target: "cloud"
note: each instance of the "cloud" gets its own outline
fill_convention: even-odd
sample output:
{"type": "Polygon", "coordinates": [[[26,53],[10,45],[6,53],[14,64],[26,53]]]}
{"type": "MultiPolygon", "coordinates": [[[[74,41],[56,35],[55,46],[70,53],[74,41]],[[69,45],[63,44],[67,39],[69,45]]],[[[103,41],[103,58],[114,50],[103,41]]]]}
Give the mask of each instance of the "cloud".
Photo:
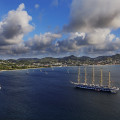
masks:
{"type": "Polygon", "coordinates": [[[96,45],[98,44],[99,46],[100,44],[104,46],[104,43],[107,42],[111,42],[115,37],[115,35],[111,34],[110,35],[111,31],[110,29],[95,29],[94,31],[87,33],[87,37],[86,35],[89,44],[96,45]]]}
{"type": "Polygon", "coordinates": [[[39,4],[35,4],[35,7],[36,9],[39,8],[39,4]]]}
{"type": "Polygon", "coordinates": [[[43,53],[49,52],[49,49],[51,49],[51,47],[54,43],[55,45],[54,41],[62,36],[59,34],[55,34],[48,32],[47,33],[38,35],[36,35],[32,38],[31,38],[27,41],[26,42],[26,46],[30,48],[32,52],[33,51],[37,51],[43,53]]]}
{"type": "Polygon", "coordinates": [[[22,54],[26,55],[25,54],[29,53],[29,49],[30,51],[29,47],[25,46],[25,44],[23,43],[19,43],[21,44],[11,46],[10,50],[11,49],[10,51],[12,55],[17,55],[22,54]]]}
{"type": "Polygon", "coordinates": [[[79,51],[79,54],[90,55],[90,54],[95,55],[97,54],[98,55],[112,53],[110,52],[114,53],[120,49],[120,39],[118,38],[113,34],[110,33],[112,32],[108,29],[98,29],[91,32],[87,33],[74,32],[76,33],[70,33],[69,37],[61,41],[57,41],[57,48],[58,52],[56,53],[68,53],[72,52],[73,53],[78,53],[79,51]]]}
{"type": "Polygon", "coordinates": [[[79,49],[88,44],[85,39],[85,34],[81,33],[71,33],[69,37],[61,41],[57,41],[57,49],[59,53],[71,52],[79,50],[79,49]]]}
{"type": "Polygon", "coordinates": [[[120,11],[119,7],[120,1],[118,0],[110,1],[112,0],[72,0],[72,2],[70,10],[71,11],[70,15],[70,19],[69,23],[63,26],[63,31],[68,34],[70,33],[70,37],[62,41],[58,41],[59,51],[62,52],[69,52],[73,51],[74,52],[78,52],[89,55],[91,54],[94,55],[101,55],[110,53],[114,53],[120,49],[120,38],[117,38],[113,33],[112,35],[112,30],[120,28],[120,11]],[[82,37],[81,35],[82,33],[82,37]]]}
{"type": "Polygon", "coordinates": [[[16,45],[11,45],[1,46],[0,49],[0,54],[7,55],[15,56],[19,56],[20,54],[24,54],[24,55],[29,53],[29,48],[24,45],[26,44],[22,43],[20,43],[16,45]]]}
{"type": "Polygon", "coordinates": [[[32,31],[33,30],[33,26],[30,25],[29,22],[30,21],[32,20],[32,17],[28,15],[28,13],[23,9],[25,8],[24,4],[20,4],[16,11],[15,10],[9,11],[5,18],[0,22],[0,46],[2,45],[17,44],[21,42],[24,35],[32,31]]]}
{"type": "MultiPolygon", "coordinates": [[[[29,38],[29,39],[25,41],[23,40],[24,36],[33,30],[35,28],[29,22],[33,19],[32,18],[27,12],[25,9],[25,5],[23,3],[19,5],[19,6],[16,10],[12,10],[8,12],[8,13],[0,23],[0,54],[3,55],[11,55],[15,56],[22,55],[26,56],[33,55],[53,55],[57,56],[59,53],[59,55],[74,54],[78,53],[80,56],[80,54],[87,55],[99,55],[115,53],[115,52],[120,50],[120,38],[118,38],[113,34],[111,32],[111,28],[116,29],[120,27],[120,16],[118,6],[119,1],[115,0],[114,3],[112,1],[106,0],[83,0],[77,1],[79,0],[73,0],[71,7],[71,17],[70,22],[69,24],[64,26],[64,31],[66,31],[64,34],[60,33],[61,34],[55,33],[47,32],[43,34],[35,34],[33,38],[29,38]],[[112,7],[112,5],[115,6],[116,4],[116,7],[112,7]],[[93,8],[93,4],[95,5],[93,8]]],[[[55,4],[58,5],[58,0],[54,0],[53,3],[57,3],[55,4]]]]}
{"type": "Polygon", "coordinates": [[[0,46],[2,50],[0,51],[4,52],[3,51],[7,52],[12,49],[11,48],[12,46],[17,45],[23,43],[23,38],[25,34],[27,34],[33,30],[34,28],[33,26],[28,23],[32,20],[32,17],[28,15],[27,11],[23,10],[25,9],[25,5],[23,3],[21,4],[20,4],[18,8],[16,10],[12,10],[8,12],[8,14],[4,17],[2,21],[0,21],[0,46]]]}
{"type": "Polygon", "coordinates": [[[71,9],[70,20],[69,24],[65,25],[64,26],[64,31],[71,32],[87,32],[91,31],[95,29],[106,28],[111,29],[115,29],[120,28],[120,11],[119,7],[120,1],[118,0],[113,0],[115,1],[109,0],[73,0],[71,5],[71,9]]]}
{"type": "MultiPolygon", "coordinates": [[[[27,55],[54,55],[54,56],[70,54],[76,54],[76,53],[80,55],[80,54],[85,55],[92,55],[92,56],[111,53],[114,53],[119,50],[120,46],[120,39],[115,36],[116,35],[111,34],[109,29],[97,29],[97,30],[90,33],[83,33],[77,32],[73,33],[73,32],[68,34],[65,40],[61,34],[50,33],[50,32],[38,35],[34,35],[34,37],[29,39],[23,43],[16,45],[12,45],[8,47],[4,48],[5,49],[8,51],[7,54],[16,55],[22,55],[20,54],[27,55]],[[96,36],[98,36],[100,37],[98,41],[96,41],[96,36]]],[[[2,49],[3,51],[3,48],[2,49]]]]}

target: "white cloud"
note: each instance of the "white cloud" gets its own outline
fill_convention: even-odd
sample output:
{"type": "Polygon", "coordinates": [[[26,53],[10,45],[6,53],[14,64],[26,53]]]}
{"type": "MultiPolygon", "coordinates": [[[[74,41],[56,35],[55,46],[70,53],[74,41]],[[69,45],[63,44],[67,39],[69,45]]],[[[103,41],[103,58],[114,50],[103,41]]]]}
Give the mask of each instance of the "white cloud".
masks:
{"type": "Polygon", "coordinates": [[[51,49],[52,44],[55,44],[53,42],[57,39],[61,37],[61,35],[59,34],[55,34],[48,32],[48,33],[37,35],[36,35],[32,38],[31,38],[26,42],[26,46],[28,46],[31,50],[35,51],[34,50],[36,51],[43,52],[49,52],[50,47],[51,49]]]}
{"type": "Polygon", "coordinates": [[[84,39],[86,35],[85,33],[77,32],[71,32],[68,39],[73,39],[77,37],[82,37],[84,39]]]}
{"type": "Polygon", "coordinates": [[[27,11],[23,10],[25,9],[25,5],[23,3],[21,4],[20,4],[18,8],[16,9],[18,10],[13,10],[9,11],[7,15],[6,15],[2,21],[0,21],[0,47],[3,48],[5,48],[2,50],[5,50],[6,48],[6,53],[7,51],[6,47],[7,45],[7,48],[11,48],[12,45],[17,45],[23,43],[23,39],[24,35],[32,31],[34,28],[33,26],[28,23],[32,20],[32,17],[28,15],[27,11]]]}
{"type": "Polygon", "coordinates": [[[35,4],[35,7],[36,9],[39,8],[39,4],[35,4]]]}
{"type": "Polygon", "coordinates": [[[72,1],[71,10],[71,17],[70,22],[69,24],[64,26],[64,30],[66,31],[81,32],[88,32],[94,29],[101,28],[115,29],[120,28],[120,10],[119,8],[120,0],[88,0],[74,0],[72,1]]]}
{"type": "Polygon", "coordinates": [[[19,6],[15,12],[15,10],[9,11],[7,16],[0,22],[0,45],[16,44],[20,43],[22,40],[23,36],[33,30],[33,26],[30,25],[29,22],[30,21],[32,20],[32,17],[28,15],[28,13],[24,10],[23,9],[25,8],[24,4],[23,4],[19,5],[19,6]]]}
{"type": "Polygon", "coordinates": [[[120,28],[120,11],[119,7],[120,1],[118,0],[113,0],[115,1],[109,0],[72,0],[70,18],[70,22],[66,25],[64,25],[63,30],[63,31],[69,33],[70,31],[71,35],[70,38],[59,42],[59,50],[62,51],[71,51],[71,50],[76,52],[78,51],[82,52],[81,51],[85,54],[91,54],[89,53],[96,54],[100,54],[111,53],[115,52],[120,49],[120,39],[115,37],[115,35],[111,33],[113,29],[117,29],[120,28]],[[84,34],[82,38],[81,35],[81,34],[84,34]],[[65,47],[66,45],[66,49],[65,47]]]}
{"type": "Polygon", "coordinates": [[[118,50],[120,49],[120,39],[118,38],[113,34],[110,33],[112,32],[108,29],[97,29],[93,31],[86,34],[84,33],[77,33],[79,32],[71,33],[69,36],[69,37],[64,40],[61,41],[57,41],[57,46],[56,46],[59,54],[60,53],[67,53],[71,52],[78,53],[79,50],[80,53],[78,54],[87,54],[87,55],[91,54],[95,55],[95,54],[99,55],[104,54],[108,54],[108,52],[111,53],[111,52],[114,53],[118,50]]]}
{"type": "Polygon", "coordinates": [[[91,44],[96,45],[97,44],[101,45],[99,44],[104,44],[106,42],[111,42],[114,38],[115,36],[112,34],[109,33],[111,32],[110,29],[96,29],[93,31],[88,33],[87,35],[88,43],[91,44]]]}
{"type": "Polygon", "coordinates": [[[23,2],[22,5],[21,3],[17,9],[17,11],[21,11],[25,9],[25,6],[23,2]]]}
{"type": "MultiPolygon", "coordinates": [[[[28,33],[32,31],[35,28],[29,23],[32,19],[32,18],[25,10],[25,6],[22,2],[16,10],[13,10],[9,11],[5,18],[1,21],[0,22],[0,54],[18,55],[19,54],[30,55],[36,54],[36,55],[40,53],[41,55],[46,54],[53,54],[57,55],[58,53],[62,54],[73,53],[78,53],[78,52],[89,55],[90,54],[100,54],[111,53],[115,52],[120,49],[120,38],[118,38],[113,34],[111,33],[111,29],[114,28],[119,28],[120,26],[119,21],[120,23],[120,13],[119,15],[120,9],[119,11],[118,6],[119,5],[115,5],[120,1],[116,0],[114,2],[106,0],[84,0],[77,1],[79,0],[73,0],[71,8],[71,19],[70,23],[66,26],[64,28],[65,31],[70,31],[70,33],[64,34],[68,37],[66,37],[63,35],[49,32],[42,34],[38,35],[36,34],[33,38],[29,38],[27,41],[23,41],[23,37],[28,33]],[[117,7],[113,9],[112,5],[115,6],[117,7]],[[112,9],[108,10],[106,10],[110,7],[112,9]],[[93,2],[96,6],[93,7],[93,2]],[[107,3],[109,3],[109,6],[106,6],[107,3]],[[101,10],[101,6],[103,6],[102,8],[101,10]]],[[[56,1],[53,1],[54,5],[58,5],[58,0],[54,0],[56,1]]],[[[36,6],[37,9],[40,6],[36,6]]]]}

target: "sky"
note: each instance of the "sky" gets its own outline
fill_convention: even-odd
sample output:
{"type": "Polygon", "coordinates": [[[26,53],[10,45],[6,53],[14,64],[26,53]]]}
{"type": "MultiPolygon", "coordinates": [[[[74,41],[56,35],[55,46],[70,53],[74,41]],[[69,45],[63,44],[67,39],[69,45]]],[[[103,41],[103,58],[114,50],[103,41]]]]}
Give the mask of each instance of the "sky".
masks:
{"type": "Polygon", "coordinates": [[[62,57],[70,55],[81,56],[86,56],[95,57],[99,56],[119,54],[120,52],[120,9],[119,4],[120,6],[120,1],[118,0],[59,0],[4,0],[0,0],[0,59],[18,58],[29,57],[35,57],[39,58],[46,57],[62,57]]]}

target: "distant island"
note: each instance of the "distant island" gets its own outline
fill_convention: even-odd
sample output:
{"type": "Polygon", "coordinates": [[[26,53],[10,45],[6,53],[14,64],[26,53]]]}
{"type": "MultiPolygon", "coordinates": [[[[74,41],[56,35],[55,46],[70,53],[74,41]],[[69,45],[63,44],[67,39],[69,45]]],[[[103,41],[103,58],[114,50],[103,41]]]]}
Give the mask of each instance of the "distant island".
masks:
{"type": "Polygon", "coordinates": [[[47,67],[64,66],[73,66],[90,65],[113,65],[120,64],[120,54],[115,54],[117,55],[107,56],[101,56],[94,58],[86,57],[88,56],[77,57],[73,55],[61,58],[57,58],[47,57],[39,59],[37,58],[20,58],[16,60],[16,59],[0,60],[0,70],[10,70],[23,69],[36,68],[47,67]]]}

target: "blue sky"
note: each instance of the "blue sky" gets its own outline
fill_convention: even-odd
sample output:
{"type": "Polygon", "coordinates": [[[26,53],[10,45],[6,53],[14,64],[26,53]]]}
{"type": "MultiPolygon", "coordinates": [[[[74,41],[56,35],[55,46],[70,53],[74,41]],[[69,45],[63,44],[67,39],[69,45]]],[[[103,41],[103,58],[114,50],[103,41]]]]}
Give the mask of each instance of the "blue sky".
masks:
{"type": "MultiPolygon", "coordinates": [[[[35,30],[29,34],[31,37],[35,35],[34,34],[44,33],[48,31],[53,32],[55,31],[56,27],[59,27],[59,29],[62,29],[63,25],[67,23],[68,23],[69,19],[70,7],[71,0],[66,1],[64,0],[59,0],[57,5],[56,3],[55,5],[56,1],[56,0],[24,0],[12,0],[12,5],[10,0],[1,0],[0,3],[0,16],[1,18],[8,13],[8,11],[17,9],[18,6],[22,3],[26,4],[25,5],[25,9],[32,18],[31,24],[35,25],[35,30]],[[39,7],[37,8],[35,8],[36,3],[39,7]]],[[[28,35],[27,37],[29,37],[28,35]]]]}
{"type": "Polygon", "coordinates": [[[110,0],[69,0],[12,0],[12,2],[9,0],[0,0],[0,58],[9,58],[32,57],[46,57],[50,56],[55,57],[60,57],[68,55],[85,56],[95,57],[101,55],[112,55],[120,52],[120,15],[119,0],[110,1],[110,0]]]}

